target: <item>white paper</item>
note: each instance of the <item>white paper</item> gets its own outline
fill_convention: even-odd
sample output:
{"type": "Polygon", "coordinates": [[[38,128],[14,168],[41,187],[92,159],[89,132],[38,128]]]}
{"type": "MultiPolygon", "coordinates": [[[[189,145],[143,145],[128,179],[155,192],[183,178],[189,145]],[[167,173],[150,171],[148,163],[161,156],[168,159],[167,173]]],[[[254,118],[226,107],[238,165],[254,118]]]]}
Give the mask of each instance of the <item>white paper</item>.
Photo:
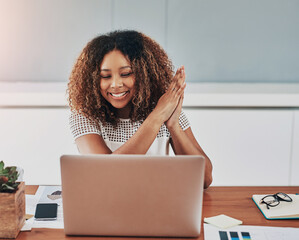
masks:
{"type": "Polygon", "coordinates": [[[36,203],[37,205],[38,200],[35,195],[25,195],[26,201],[26,214],[34,215],[35,213],[36,203]]]}
{"type": "Polygon", "coordinates": [[[36,221],[33,217],[26,221],[25,224],[21,230],[22,231],[27,231],[32,229],[30,228],[47,228],[64,229],[63,214],[62,198],[61,198],[54,200],[51,199],[47,196],[50,195],[56,191],[61,191],[61,186],[39,186],[39,187],[35,195],[26,195],[26,214],[30,214],[34,216],[37,203],[57,203],[58,205],[57,220],[43,221],[36,221]]]}
{"type": "Polygon", "coordinates": [[[237,232],[239,237],[239,239],[243,239],[241,233],[242,232],[249,232],[252,240],[298,240],[299,238],[299,228],[277,227],[252,226],[245,225],[241,226],[238,226],[227,229],[221,229],[216,227],[209,224],[204,224],[204,230],[205,240],[221,240],[220,238],[219,231],[226,231],[229,237],[228,239],[232,239],[230,237],[230,232],[237,232]]]}
{"type": "Polygon", "coordinates": [[[32,224],[30,220],[26,220],[21,230],[22,231],[31,231],[32,228],[32,224]]]}
{"type": "Polygon", "coordinates": [[[37,193],[39,194],[39,203],[57,203],[58,205],[62,205],[62,198],[55,200],[50,199],[48,196],[49,195],[56,191],[61,191],[61,186],[40,186],[37,193]]]}

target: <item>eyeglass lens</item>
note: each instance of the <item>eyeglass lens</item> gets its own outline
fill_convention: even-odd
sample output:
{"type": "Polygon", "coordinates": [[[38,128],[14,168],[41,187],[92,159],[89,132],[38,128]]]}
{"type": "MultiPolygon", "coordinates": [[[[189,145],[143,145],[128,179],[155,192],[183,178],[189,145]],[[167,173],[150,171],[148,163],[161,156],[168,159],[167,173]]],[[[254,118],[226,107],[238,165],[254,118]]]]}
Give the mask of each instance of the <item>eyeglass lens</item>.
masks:
{"type": "Polygon", "coordinates": [[[276,195],[267,195],[269,196],[265,196],[262,200],[262,202],[270,206],[277,206],[279,204],[279,200],[274,196],[276,195]]]}
{"type": "Polygon", "coordinates": [[[279,198],[279,199],[284,201],[291,202],[292,200],[290,196],[284,193],[279,192],[279,193],[274,194],[279,198]]]}
{"type": "Polygon", "coordinates": [[[268,195],[261,199],[261,203],[266,203],[268,210],[270,205],[270,207],[274,207],[278,205],[279,205],[280,201],[292,202],[292,198],[288,195],[284,193],[280,192],[272,195],[268,195]]]}

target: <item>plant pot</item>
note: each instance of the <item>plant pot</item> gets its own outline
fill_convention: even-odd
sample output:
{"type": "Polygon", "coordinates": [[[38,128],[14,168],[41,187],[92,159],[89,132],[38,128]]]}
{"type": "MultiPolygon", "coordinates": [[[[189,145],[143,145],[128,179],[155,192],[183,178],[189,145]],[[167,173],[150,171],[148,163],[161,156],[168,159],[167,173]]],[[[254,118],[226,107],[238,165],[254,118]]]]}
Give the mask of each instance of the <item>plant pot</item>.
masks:
{"type": "Polygon", "coordinates": [[[18,187],[18,190],[14,193],[0,193],[0,238],[16,238],[18,234],[23,226],[25,221],[25,183],[21,182],[18,187]]]}

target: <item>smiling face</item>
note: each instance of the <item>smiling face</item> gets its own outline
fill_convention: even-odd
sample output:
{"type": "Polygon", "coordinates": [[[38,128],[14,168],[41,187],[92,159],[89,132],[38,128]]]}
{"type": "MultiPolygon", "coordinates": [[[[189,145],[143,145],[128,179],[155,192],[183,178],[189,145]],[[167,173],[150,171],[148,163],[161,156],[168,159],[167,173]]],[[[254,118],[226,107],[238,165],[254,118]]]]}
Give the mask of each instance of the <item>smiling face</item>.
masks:
{"type": "Polygon", "coordinates": [[[101,80],[100,81],[100,90],[101,94],[111,105],[117,109],[118,117],[123,118],[128,118],[131,108],[130,104],[132,99],[134,95],[135,89],[134,87],[135,83],[135,77],[132,70],[131,65],[127,58],[118,50],[113,50],[104,56],[100,69],[101,80]]]}

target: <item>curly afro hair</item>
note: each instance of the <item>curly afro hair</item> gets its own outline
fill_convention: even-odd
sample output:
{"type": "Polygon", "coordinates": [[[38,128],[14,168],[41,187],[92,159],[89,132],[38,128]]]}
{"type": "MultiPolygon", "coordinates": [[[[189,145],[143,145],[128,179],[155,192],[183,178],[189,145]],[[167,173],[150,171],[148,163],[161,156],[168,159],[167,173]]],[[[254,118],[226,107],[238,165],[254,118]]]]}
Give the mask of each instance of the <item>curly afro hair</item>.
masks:
{"type": "Polygon", "coordinates": [[[105,55],[114,50],[118,50],[126,56],[130,62],[135,79],[135,86],[136,93],[131,101],[132,107],[129,118],[133,121],[144,120],[155,107],[160,97],[164,94],[172,79],[173,75],[173,65],[166,53],[161,46],[149,37],[137,31],[132,31],[127,30],[123,31],[116,31],[96,37],[87,44],[79,56],[74,66],[69,79],[68,88],[68,99],[71,110],[80,113],[96,122],[101,121],[104,125],[109,122],[115,127],[119,120],[116,115],[116,109],[108,102],[103,98],[100,92],[100,83],[101,79],[100,72],[100,66],[105,55]]]}

